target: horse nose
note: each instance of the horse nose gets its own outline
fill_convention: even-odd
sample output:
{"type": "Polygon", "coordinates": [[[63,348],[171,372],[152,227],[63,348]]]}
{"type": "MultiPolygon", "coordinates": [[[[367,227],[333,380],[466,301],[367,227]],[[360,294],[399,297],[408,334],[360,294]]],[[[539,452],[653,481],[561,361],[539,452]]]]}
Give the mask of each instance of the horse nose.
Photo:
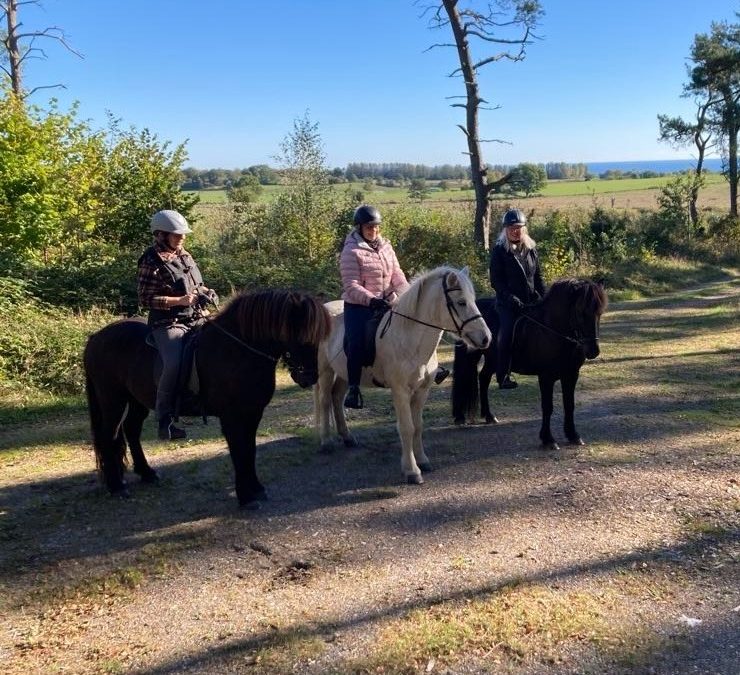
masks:
{"type": "Polygon", "coordinates": [[[471,331],[467,334],[467,336],[470,342],[476,349],[484,350],[491,344],[491,334],[487,327],[483,329],[471,331]]]}

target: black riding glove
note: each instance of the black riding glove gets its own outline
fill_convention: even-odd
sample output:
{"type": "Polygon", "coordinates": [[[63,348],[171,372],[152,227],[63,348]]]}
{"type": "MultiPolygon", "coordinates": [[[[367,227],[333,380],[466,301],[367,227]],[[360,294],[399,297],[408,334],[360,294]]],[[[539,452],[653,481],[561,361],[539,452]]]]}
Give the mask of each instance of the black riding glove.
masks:
{"type": "Polygon", "coordinates": [[[382,298],[374,298],[370,300],[369,307],[375,312],[385,312],[391,309],[390,303],[386,300],[382,298]]]}
{"type": "Polygon", "coordinates": [[[510,303],[512,308],[515,309],[519,310],[523,309],[525,305],[524,304],[517,296],[512,295],[511,297],[510,295],[510,303]]]}

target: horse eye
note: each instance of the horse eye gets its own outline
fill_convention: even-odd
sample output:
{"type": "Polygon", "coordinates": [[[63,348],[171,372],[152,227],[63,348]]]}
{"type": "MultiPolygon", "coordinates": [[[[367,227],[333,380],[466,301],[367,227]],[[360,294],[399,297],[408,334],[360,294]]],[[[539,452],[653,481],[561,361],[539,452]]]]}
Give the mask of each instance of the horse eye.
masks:
{"type": "Polygon", "coordinates": [[[463,307],[467,305],[467,301],[465,299],[461,299],[456,303],[460,306],[463,307]]]}

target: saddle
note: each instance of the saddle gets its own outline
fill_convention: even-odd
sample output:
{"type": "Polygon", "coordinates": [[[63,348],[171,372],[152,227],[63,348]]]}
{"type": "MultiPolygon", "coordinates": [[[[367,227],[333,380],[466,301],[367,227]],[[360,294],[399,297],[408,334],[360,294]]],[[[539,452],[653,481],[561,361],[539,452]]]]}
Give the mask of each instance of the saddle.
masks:
{"type": "MultiPolygon", "coordinates": [[[[200,331],[195,327],[186,333],[183,339],[183,346],[178,374],[177,387],[177,392],[175,400],[175,419],[181,415],[192,416],[202,416],[204,423],[207,423],[207,418],[203,411],[203,407],[199,393],[199,383],[197,370],[194,366],[200,331]]],[[[163,368],[162,360],[158,357],[154,361],[154,381],[158,384],[163,368]]],[[[151,331],[144,342],[157,351],[151,331]]]]}
{"type": "MultiPolygon", "coordinates": [[[[362,362],[362,367],[370,367],[374,364],[376,353],[375,337],[380,323],[386,314],[388,310],[375,312],[367,322],[365,326],[365,330],[362,348],[363,357],[362,362]]],[[[347,352],[348,346],[348,340],[345,333],[343,344],[344,351],[347,352]]],[[[374,384],[379,387],[384,387],[384,384],[373,379],[374,384]]]]}

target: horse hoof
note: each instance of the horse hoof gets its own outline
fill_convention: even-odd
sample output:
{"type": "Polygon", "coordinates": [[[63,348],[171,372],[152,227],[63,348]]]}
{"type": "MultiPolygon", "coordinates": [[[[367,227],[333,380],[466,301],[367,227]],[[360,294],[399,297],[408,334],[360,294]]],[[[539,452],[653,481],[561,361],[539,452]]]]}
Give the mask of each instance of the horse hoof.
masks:
{"type": "Polygon", "coordinates": [[[579,446],[584,446],[585,444],[581,437],[576,437],[574,438],[568,440],[570,441],[568,441],[570,445],[579,446]]]}
{"type": "Polygon", "coordinates": [[[454,424],[458,426],[462,426],[466,424],[466,419],[463,417],[455,417],[454,420],[454,424]]]}
{"type": "Polygon", "coordinates": [[[557,442],[553,441],[549,442],[546,442],[548,443],[543,442],[543,447],[545,450],[554,451],[559,451],[560,447],[557,442]]]}
{"type": "Polygon", "coordinates": [[[349,436],[349,437],[343,439],[344,446],[347,448],[355,448],[359,445],[357,441],[353,436],[349,436]]]}
{"type": "Polygon", "coordinates": [[[486,417],[485,415],[485,420],[486,424],[497,424],[500,422],[499,421],[496,417],[491,415],[487,415],[486,417]]]}
{"type": "Polygon", "coordinates": [[[321,444],[319,448],[319,454],[333,454],[334,450],[334,446],[332,442],[327,442],[321,444]]]}
{"type": "Polygon", "coordinates": [[[419,474],[408,474],[407,477],[407,483],[411,485],[419,485],[424,483],[423,477],[419,474]]]}
{"type": "Polygon", "coordinates": [[[124,485],[117,489],[110,491],[111,496],[118,499],[123,500],[129,499],[131,495],[126,485],[124,485]]]}
{"type": "Polygon", "coordinates": [[[148,470],[139,474],[141,482],[147,484],[156,485],[160,485],[160,477],[156,471],[152,469],[148,470]]]}
{"type": "Polygon", "coordinates": [[[258,511],[261,507],[260,502],[255,499],[253,500],[244,502],[240,502],[239,506],[241,511],[258,511]]]}
{"type": "Polygon", "coordinates": [[[432,467],[431,463],[427,462],[423,463],[419,463],[418,465],[420,470],[424,473],[429,473],[433,471],[433,467],[432,467]]]}

